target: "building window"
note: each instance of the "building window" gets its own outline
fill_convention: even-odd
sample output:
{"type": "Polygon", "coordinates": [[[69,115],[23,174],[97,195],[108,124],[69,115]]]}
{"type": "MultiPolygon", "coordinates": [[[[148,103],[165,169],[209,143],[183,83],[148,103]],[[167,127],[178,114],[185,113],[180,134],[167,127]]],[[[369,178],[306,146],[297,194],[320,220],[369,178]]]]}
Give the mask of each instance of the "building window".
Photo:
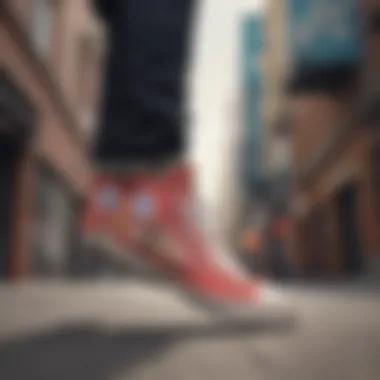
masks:
{"type": "Polygon", "coordinates": [[[53,28],[54,14],[57,0],[34,0],[33,14],[32,25],[32,38],[35,45],[39,52],[43,54],[48,54],[50,47],[53,28]]]}

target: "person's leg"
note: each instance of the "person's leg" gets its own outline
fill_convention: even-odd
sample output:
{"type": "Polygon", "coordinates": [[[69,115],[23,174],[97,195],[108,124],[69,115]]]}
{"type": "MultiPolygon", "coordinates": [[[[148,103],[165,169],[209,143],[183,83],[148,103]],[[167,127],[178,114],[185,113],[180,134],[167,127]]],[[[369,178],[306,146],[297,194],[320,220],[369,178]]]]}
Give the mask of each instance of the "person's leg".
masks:
{"type": "Polygon", "coordinates": [[[93,157],[95,171],[88,193],[84,216],[84,230],[87,240],[96,238],[96,246],[104,249],[105,241],[109,251],[123,251],[130,228],[126,228],[128,221],[120,207],[120,202],[125,203],[126,192],[130,192],[131,186],[125,186],[125,181],[140,182],[141,171],[150,172],[162,169],[169,162],[179,162],[184,154],[186,135],[185,104],[184,106],[186,73],[189,60],[190,38],[197,0],[94,0],[97,12],[105,21],[108,31],[108,54],[105,65],[99,127],[94,144],[93,157]]]}
{"type": "Polygon", "coordinates": [[[95,162],[99,169],[88,195],[88,207],[85,216],[84,231],[95,237],[104,236],[113,242],[105,248],[119,255],[121,259],[132,259],[136,263],[162,270],[199,295],[205,296],[220,303],[251,305],[259,300],[268,300],[268,292],[263,293],[258,281],[253,281],[240,271],[223,264],[231,261],[209,243],[207,237],[201,232],[198,222],[191,217],[192,174],[187,164],[179,159],[184,150],[184,83],[188,53],[189,34],[195,0],[98,0],[108,21],[110,32],[110,54],[105,79],[104,105],[99,134],[95,147],[95,162]],[[137,170],[143,165],[144,171],[137,170]]]}
{"type": "Polygon", "coordinates": [[[160,160],[171,159],[183,154],[185,146],[185,108],[184,103],[186,74],[189,58],[191,26],[193,22],[196,0],[110,0],[97,0],[108,22],[110,50],[105,75],[102,113],[100,120],[100,127],[94,151],[95,159],[98,163],[130,164],[136,162],[151,163],[160,160]]]}

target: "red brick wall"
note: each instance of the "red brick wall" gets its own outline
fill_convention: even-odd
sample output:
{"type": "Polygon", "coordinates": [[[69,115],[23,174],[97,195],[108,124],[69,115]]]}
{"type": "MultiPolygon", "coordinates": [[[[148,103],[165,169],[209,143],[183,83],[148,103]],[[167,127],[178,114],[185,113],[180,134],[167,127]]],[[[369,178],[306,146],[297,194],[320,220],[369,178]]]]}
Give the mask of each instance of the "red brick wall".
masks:
{"type": "Polygon", "coordinates": [[[65,55],[65,50],[74,46],[68,42],[69,38],[76,38],[78,34],[64,34],[64,28],[72,25],[66,24],[71,12],[76,12],[75,7],[79,6],[83,14],[87,15],[87,20],[77,16],[75,21],[79,27],[89,28],[91,15],[86,10],[84,0],[65,0],[56,4],[65,5],[57,16],[51,36],[59,44],[51,44],[51,54],[40,56],[32,49],[28,31],[33,2],[32,0],[6,0],[6,11],[0,14],[0,27],[1,65],[11,76],[17,85],[32,102],[35,107],[37,115],[36,135],[33,141],[26,149],[20,159],[15,186],[16,205],[14,212],[14,225],[12,237],[13,250],[10,269],[14,277],[18,278],[26,275],[29,269],[29,264],[33,227],[34,204],[33,193],[34,175],[37,162],[42,158],[69,187],[74,194],[82,196],[89,177],[89,168],[87,156],[87,148],[79,132],[79,110],[69,105],[74,103],[76,77],[71,76],[74,72],[65,70],[75,59],[76,50],[70,57],[65,55]],[[71,92],[65,90],[64,82],[70,88],[71,92]],[[74,7],[68,12],[66,6],[74,7]],[[53,64],[60,61],[62,65],[53,64]],[[64,77],[59,73],[65,72],[64,77]],[[69,73],[71,77],[65,77],[69,73]]]}
{"type": "Polygon", "coordinates": [[[364,76],[367,88],[371,88],[375,87],[380,90],[380,30],[374,31],[371,27],[371,15],[375,10],[380,11],[380,0],[359,0],[364,21],[365,29],[364,35],[365,37],[364,51],[365,55],[364,76]]]}
{"type": "Polygon", "coordinates": [[[307,95],[291,99],[289,103],[293,122],[293,150],[294,168],[296,174],[309,165],[314,156],[331,137],[335,131],[339,126],[339,120],[341,120],[344,114],[344,105],[341,100],[325,95],[315,94],[317,95],[307,95]]]}
{"type": "Polygon", "coordinates": [[[49,93],[48,89],[44,86],[44,82],[35,69],[28,64],[28,58],[26,54],[9,33],[3,27],[0,31],[0,44],[5,54],[5,60],[4,65],[6,70],[10,72],[29,97],[34,102],[37,109],[38,117],[38,131],[37,138],[35,142],[35,152],[50,162],[62,175],[66,177],[76,191],[81,192],[85,185],[87,178],[87,162],[84,150],[84,146],[73,134],[70,130],[70,126],[63,116],[49,93]]]}
{"type": "Polygon", "coordinates": [[[358,189],[358,209],[359,227],[365,250],[369,255],[380,252],[380,226],[374,205],[376,196],[372,181],[370,155],[373,145],[373,137],[370,129],[363,129],[354,133],[337,149],[335,154],[329,161],[324,171],[315,177],[310,188],[302,193],[299,190],[295,197],[307,194],[307,208],[302,216],[298,217],[297,228],[295,232],[297,245],[297,260],[305,265],[307,260],[310,260],[309,253],[309,247],[315,245],[316,236],[312,233],[311,228],[307,228],[310,215],[315,208],[323,208],[326,215],[326,223],[329,223],[329,234],[328,241],[329,257],[326,272],[334,275],[342,270],[343,262],[342,242],[340,241],[339,226],[335,198],[340,188],[347,182],[354,181],[358,189]]]}
{"type": "MultiPolygon", "coordinates": [[[[340,271],[343,265],[342,248],[340,240],[336,206],[334,202],[337,192],[347,176],[349,180],[354,180],[358,186],[359,208],[358,213],[361,232],[365,249],[369,254],[380,251],[380,222],[374,207],[376,194],[372,181],[372,175],[371,152],[373,148],[373,133],[363,125],[361,129],[353,133],[337,147],[333,155],[324,166],[321,171],[314,176],[307,188],[302,189],[296,186],[295,191],[295,199],[306,199],[306,209],[298,216],[295,233],[295,242],[296,256],[301,266],[305,267],[309,259],[309,248],[315,238],[308,220],[314,208],[323,208],[330,228],[329,241],[328,272],[334,274],[340,271]]],[[[332,98],[327,95],[311,95],[290,99],[289,103],[293,124],[293,148],[294,170],[296,175],[309,166],[313,157],[325,144],[341,126],[339,121],[343,120],[352,110],[360,93],[356,91],[352,97],[348,93],[345,99],[332,98]]],[[[375,88],[380,89],[380,33],[374,34],[365,28],[365,59],[363,67],[364,87],[369,88],[375,88]]],[[[375,9],[380,9],[380,0],[359,0],[362,7],[363,17],[367,26],[370,13],[375,9]]]]}
{"type": "Polygon", "coordinates": [[[33,222],[32,224],[34,209],[34,200],[31,195],[31,191],[34,187],[34,174],[35,168],[33,164],[33,153],[28,149],[20,158],[17,170],[17,176],[15,186],[15,205],[13,223],[13,229],[11,246],[13,250],[13,255],[11,256],[10,271],[12,277],[18,279],[27,276],[30,267],[31,245],[33,238],[33,222]]]}
{"type": "Polygon", "coordinates": [[[13,10],[15,16],[18,20],[23,26],[26,29],[31,20],[33,9],[33,4],[34,0],[4,0],[7,6],[13,10]]]}
{"type": "MultiPolygon", "coordinates": [[[[339,127],[339,121],[351,112],[352,108],[351,105],[355,105],[355,99],[352,99],[349,94],[344,98],[336,98],[321,94],[314,95],[306,95],[290,99],[289,104],[290,110],[293,120],[293,147],[295,172],[299,171],[303,166],[307,166],[313,156],[333,134],[335,130],[339,127]]],[[[377,83],[376,87],[380,89],[380,30],[377,34],[371,33],[365,28],[364,36],[365,40],[365,63],[363,68],[365,81],[367,85],[373,86],[377,83]]],[[[369,16],[374,9],[380,9],[380,0],[359,0],[363,14],[364,24],[368,26],[369,16]]]]}

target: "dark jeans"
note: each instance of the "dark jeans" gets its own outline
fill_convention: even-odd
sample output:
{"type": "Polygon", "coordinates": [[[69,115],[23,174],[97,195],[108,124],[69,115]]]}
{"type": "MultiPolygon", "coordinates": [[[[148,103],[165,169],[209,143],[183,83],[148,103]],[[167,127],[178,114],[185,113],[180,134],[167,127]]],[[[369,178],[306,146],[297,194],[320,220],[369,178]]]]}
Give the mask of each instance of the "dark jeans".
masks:
{"type": "Polygon", "coordinates": [[[184,97],[184,81],[187,68],[189,39],[194,10],[195,0],[95,0],[98,11],[107,22],[109,33],[109,55],[106,64],[99,129],[94,151],[95,160],[102,162],[147,161],[162,158],[171,158],[182,153],[186,139],[184,97]]]}

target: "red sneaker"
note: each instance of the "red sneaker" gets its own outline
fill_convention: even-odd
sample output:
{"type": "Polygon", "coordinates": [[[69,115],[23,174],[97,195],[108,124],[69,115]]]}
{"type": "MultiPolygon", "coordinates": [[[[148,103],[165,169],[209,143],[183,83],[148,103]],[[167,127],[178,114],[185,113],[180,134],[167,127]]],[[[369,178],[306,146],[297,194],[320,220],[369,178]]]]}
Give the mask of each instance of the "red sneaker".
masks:
{"type": "Polygon", "coordinates": [[[125,228],[122,235],[122,243],[126,250],[139,257],[143,262],[148,263],[159,271],[179,279],[183,277],[188,268],[194,267],[200,262],[196,252],[191,252],[189,244],[191,237],[181,227],[178,223],[181,212],[181,206],[188,190],[188,177],[186,168],[179,168],[165,175],[155,176],[151,174],[141,174],[127,178],[123,182],[124,222],[125,228]]]}
{"type": "Polygon", "coordinates": [[[192,189],[190,168],[184,166],[179,166],[163,175],[141,174],[126,177],[104,174],[96,174],[89,189],[85,211],[83,217],[83,231],[87,246],[100,253],[111,255],[122,263],[138,269],[160,272],[172,278],[193,294],[236,315],[252,317],[252,309],[255,316],[267,321],[279,317],[290,316],[288,305],[284,303],[284,298],[270,286],[259,279],[254,280],[245,275],[242,270],[233,270],[222,263],[221,252],[211,247],[206,236],[200,229],[191,207],[192,189]]]}
{"type": "Polygon", "coordinates": [[[125,205],[124,212],[124,226],[128,226],[123,232],[123,245],[130,254],[134,254],[147,263],[171,276],[193,293],[217,304],[240,312],[247,307],[251,313],[253,305],[258,311],[259,305],[271,310],[272,316],[275,309],[283,315],[286,307],[283,297],[271,287],[259,279],[254,280],[245,275],[242,270],[233,270],[222,264],[220,253],[211,248],[205,235],[199,228],[198,223],[192,214],[191,200],[192,196],[191,171],[188,166],[179,166],[158,177],[150,175],[132,177],[124,181],[123,192],[125,205]]]}
{"type": "Polygon", "coordinates": [[[128,215],[128,209],[124,191],[124,187],[125,181],[121,175],[106,173],[95,173],[88,189],[84,211],[81,223],[83,237],[86,253],[97,256],[103,256],[111,263],[115,262],[124,267],[132,267],[134,270],[139,269],[147,269],[146,263],[141,263],[135,255],[127,254],[125,242],[126,233],[130,230],[128,215]]]}
{"type": "Polygon", "coordinates": [[[108,253],[116,254],[121,248],[120,242],[118,234],[120,227],[120,222],[122,218],[120,206],[122,194],[122,187],[120,181],[117,176],[101,173],[94,174],[87,193],[86,201],[82,221],[82,230],[85,242],[87,247],[91,247],[97,251],[103,250],[108,253]]]}

